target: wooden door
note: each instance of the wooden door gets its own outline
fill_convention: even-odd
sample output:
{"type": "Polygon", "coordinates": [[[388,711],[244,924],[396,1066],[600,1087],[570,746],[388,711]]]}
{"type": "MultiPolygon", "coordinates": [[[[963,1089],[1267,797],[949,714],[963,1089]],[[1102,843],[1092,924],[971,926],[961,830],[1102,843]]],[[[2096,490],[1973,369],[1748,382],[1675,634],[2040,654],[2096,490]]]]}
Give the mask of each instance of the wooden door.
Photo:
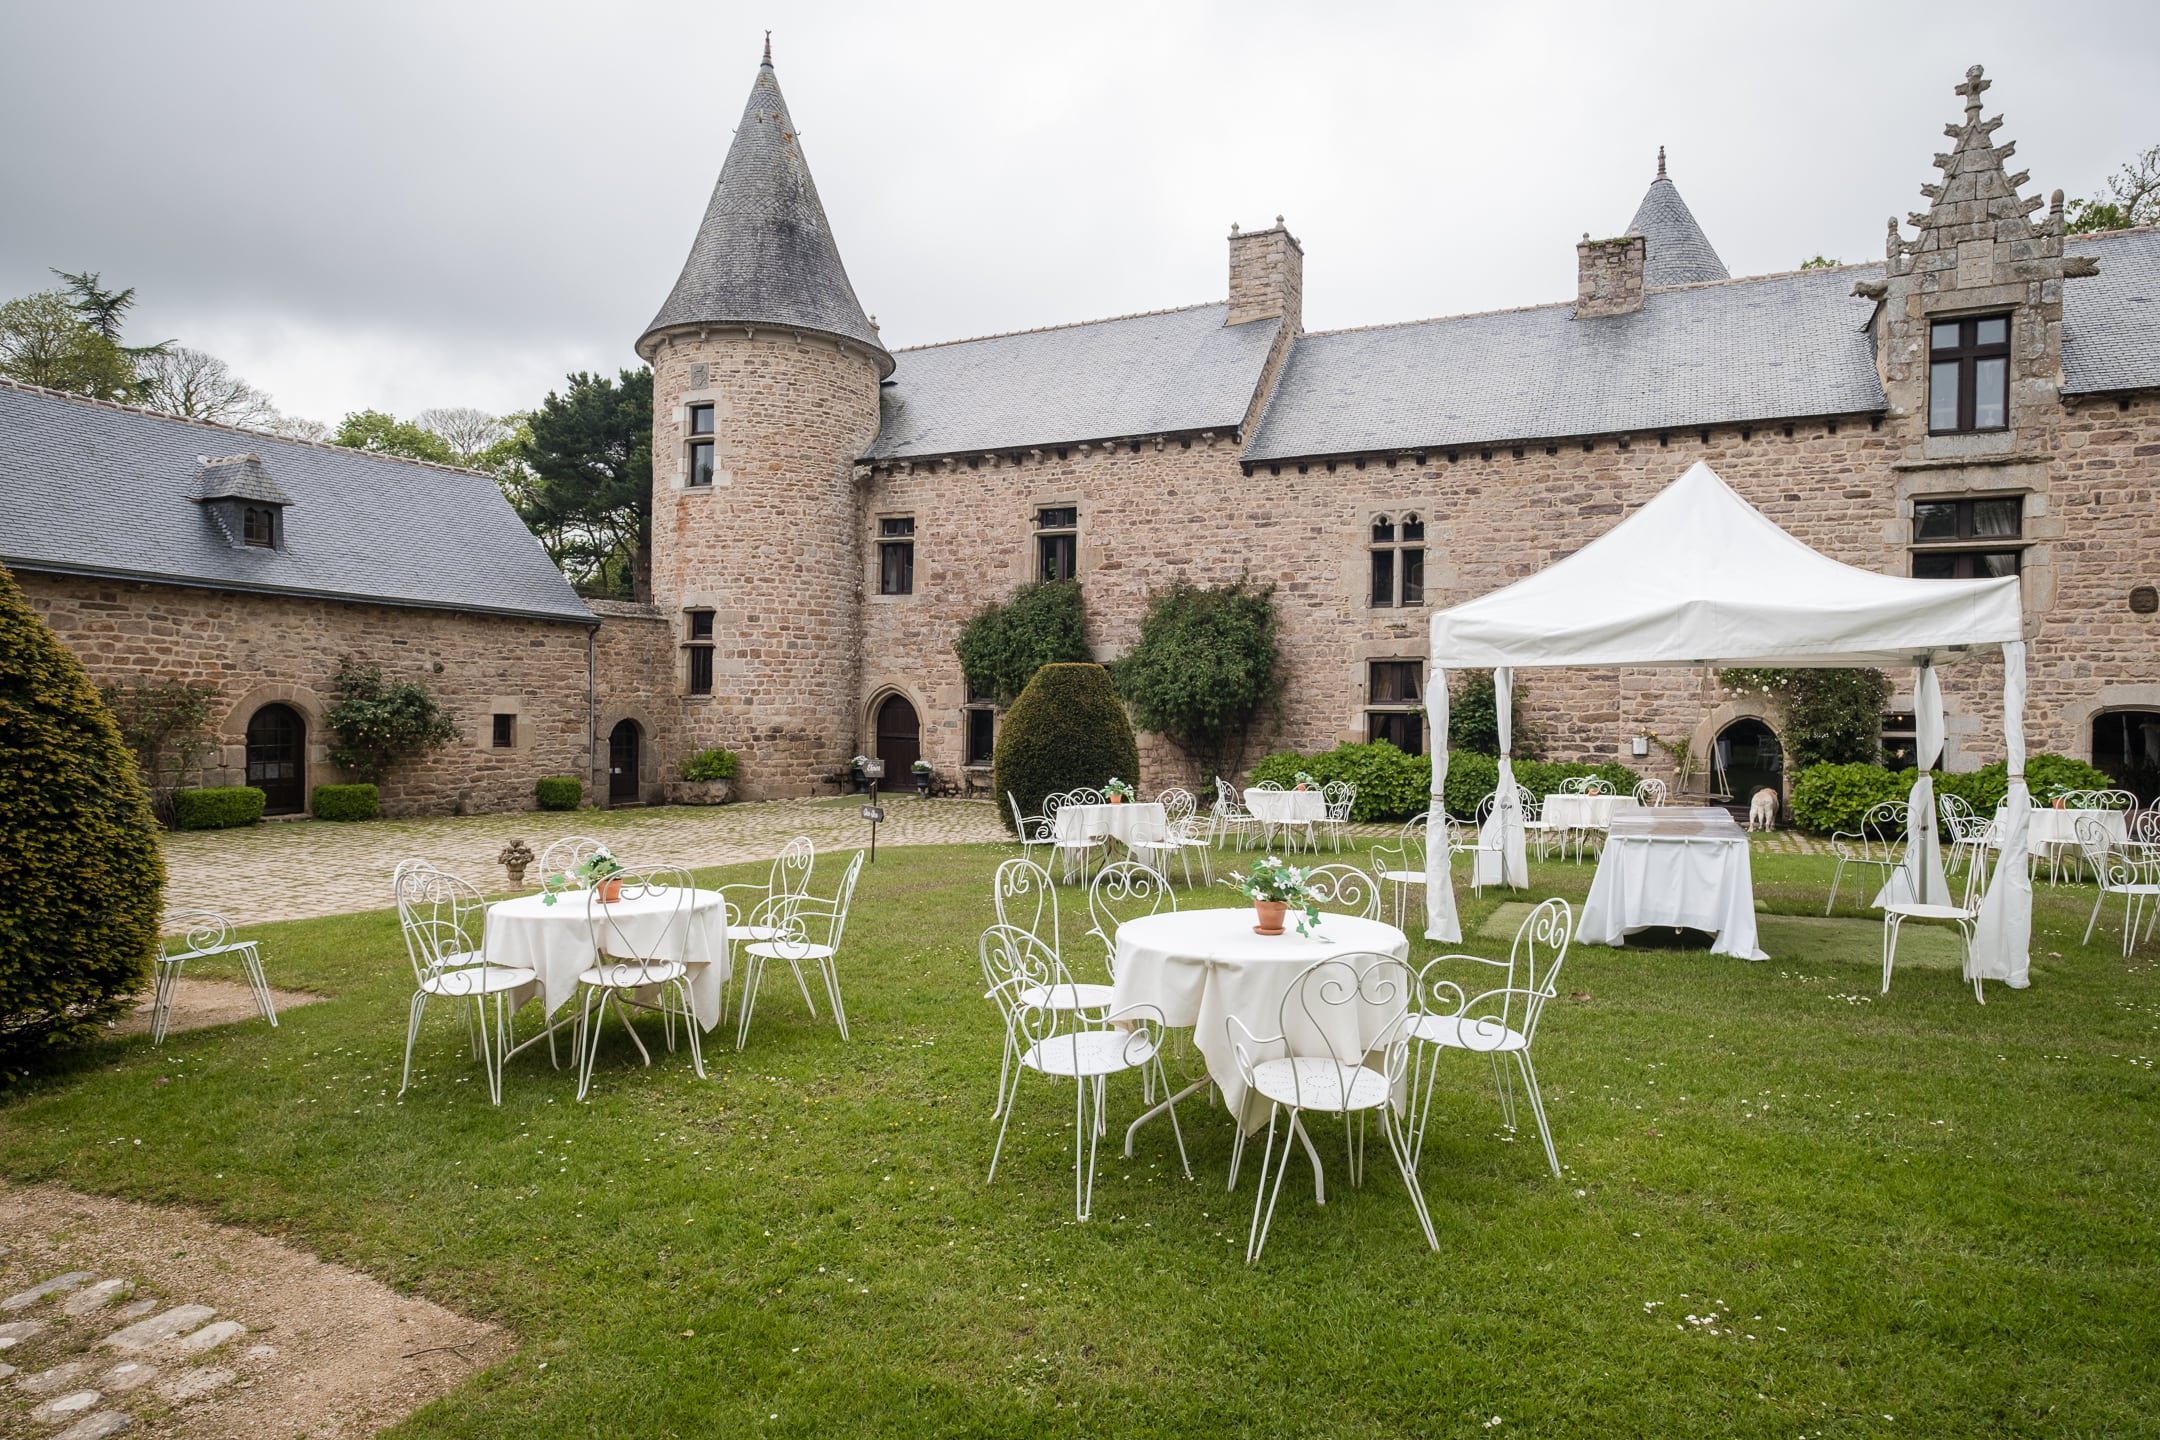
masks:
{"type": "Polygon", "coordinates": [[[259,709],[249,721],[246,732],[246,783],[263,791],[266,797],[264,814],[302,814],[306,803],[305,768],[305,722],[297,712],[284,704],[271,704],[259,709]]]}
{"type": "Polygon", "coordinates": [[[625,718],[612,729],[609,742],[609,774],[608,797],[610,806],[638,802],[642,796],[639,779],[641,740],[639,728],[635,721],[625,718]]]}
{"type": "Polygon", "coordinates": [[[913,705],[901,695],[890,695],[879,705],[875,721],[875,753],[886,765],[883,787],[891,789],[914,783],[910,768],[921,755],[919,718],[913,705]]]}

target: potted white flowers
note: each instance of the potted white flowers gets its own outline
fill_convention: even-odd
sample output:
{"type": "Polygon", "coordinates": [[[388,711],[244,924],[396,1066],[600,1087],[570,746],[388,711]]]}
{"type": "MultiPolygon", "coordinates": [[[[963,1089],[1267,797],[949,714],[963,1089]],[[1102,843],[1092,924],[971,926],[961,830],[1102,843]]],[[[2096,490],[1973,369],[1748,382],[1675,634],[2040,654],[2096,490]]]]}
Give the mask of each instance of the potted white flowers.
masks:
{"type": "Polygon", "coordinates": [[[1131,785],[1115,777],[1108,780],[1103,788],[1105,798],[1109,804],[1117,805],[1135,797],[1135,790],[1131,785]]]}
{"type": "Polygon", "coordinates": [[[1232,873],[1224,883],[1236,888],[1253,900],[1258,921],[1254,932],[1263,935],[1282,935],[1287,912],[1293,905],[1302,912],[1296,926],[1301,935],[1309,935],[1319,920],[1317,903],[1304,871],[1287,865],[1280,857],[1266,856],[1256,861],[1248,874],[1232,873]]]}
{"type": "Polygon", "coordinates": [[[914,780],[919,796],[927,798],[930,793],[933,775],[933,768],[930,762],[924,759],[917,759],[911,767],[914,780]]]}

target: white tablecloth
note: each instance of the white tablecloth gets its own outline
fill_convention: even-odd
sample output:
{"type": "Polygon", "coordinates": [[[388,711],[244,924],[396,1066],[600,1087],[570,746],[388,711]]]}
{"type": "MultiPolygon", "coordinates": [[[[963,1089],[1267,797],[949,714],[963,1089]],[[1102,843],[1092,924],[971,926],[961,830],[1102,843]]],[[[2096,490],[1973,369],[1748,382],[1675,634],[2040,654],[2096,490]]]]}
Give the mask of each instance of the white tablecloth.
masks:
{"type": "MultiPolygon", "coordinates": [[[[1257,1036],[1275,1035],[1282,1023],[1281,1006],[1296,977],[1314,961],[1371,952],[1407,961],[1410,945],[1404,932],[1386,923],[1324,912],[1311,938],[1297,935],[1293,914],[1282,936],[1258,936],[1254,909],[1246,906],[1165,912],[1124,922],[1116,936],[1117,967],[1111,1010],[1138,1003],[1156,1007],[1170,1027],[1191,1027],[1209,1075],[1222,1092],[1228,1109],[1248,1131],[1266,1123],[1267,1102],[1248,1097],[1239,1075],[1227,1021],[1234,1014],[1257,1036]]],[[[1301,1054],[1331,1053],[1346,1061],[1358,1061],[1381,1031],[1407,1009],[1408,994],[1396,993],[1391,1004],[1318,1009],[1330,1024],[1324,1033],[1295,1014],[1289,1017],[1289,1034],[1301,1054]]],[[[1278,1045],[1257,1058],[1273,1058],[1286,1052],[1278,1045]]]]}
{"type": "Polygon", "coordinates": [[[1161,803],[1129,801],[1114,805],[1071,805],[1060,808],[1055,816],[1056,837],[1060,842],[1077,843],[1091,839],[1108,839],[1126,843],[1165,840],[1168,835],[1166,811],[1161,803]]]}
{"type": "MultiPolygon", "coordinates": [[[[535,970],[545,1006],[550,1013],[576,997],[578,976],[595,963],[587,893],[574,890],[558,896],[554,906],[545,905],[543,895],[529,895],[491,905],[486,916],[484,950],[488,963],[535,970]]],[[[692,1010],[702,1029],[710,1032],[720,1021],[723,989],[730,972],[726,908],[718,891],[698,890],[679,902],[675,896],[629,898],[609,906],[617,929],[643,953],[650,954],[664,937],[671,956],[680,937],[667,932],[687,924],[688,934],[680,952],[688,964],[692,1010]]]]}
{"type": "Polygon", "coordinates": [[[1702,930],[1716,935],[1713,953],[1753,960],[1768,958],[1758,949],[1748,840],[1726,811],[1714,808],[1653,807],[1615,815],[1575,935],[1584,943],[1618,946],[1629,932],[1661,926],[1702,930]]]}
{"type": "Polygon", "coordinates": [[[1579,794],[1553,794],[1545,797],[1540,814],[1541,819],[1554,828],[1576,830],[1602,830],[1608,827],[1616,810],[1632,810],[1640,807],[1632,795],[1608,794],[1595,795],[1579,794]]]}
{"type": "Polygon", "coordinates": [[[1243,800],[1248,811],[1265,824],[1272,825],[1317,823],[1326,819],[1325,799],[1319,790],[1275,790],[1254,788],[1243,791],[1243,800]]]}
{"type": "Polygon", "coordinates": [[[2110,841],[2119,844],[2127,840],[2126,813],[2120,810],[2085,808],[2057,808],[2036,803],[2031,811],[2028,835],[2028,848],[2035,851],[2050,845],[2077,847],[2076,822],[2081,818],[2097,818],[2110,841]]]}

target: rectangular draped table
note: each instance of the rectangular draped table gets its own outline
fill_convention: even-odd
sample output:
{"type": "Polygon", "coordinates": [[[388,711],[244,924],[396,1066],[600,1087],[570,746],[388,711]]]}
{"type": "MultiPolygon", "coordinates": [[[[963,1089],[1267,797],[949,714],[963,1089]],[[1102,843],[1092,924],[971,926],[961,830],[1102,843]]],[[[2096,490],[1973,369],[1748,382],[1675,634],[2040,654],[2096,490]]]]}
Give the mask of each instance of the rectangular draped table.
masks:
{"type": "Polygon", "coordinates": [[[1713,807],[1652,807],[1612,816],[1605,846],[1575,934],[1580,942],[1620,946],[1628,933],[1663,925],[1713,933],[1713,953],[1753,960],[1768,958],[1758,949],[1748,838],[1725,810],[1713,807]]]}
{"type": "Polygon", "coordinates": [[[1632,795],[1604,794],[1600,795],[1558,793],[1545,796],[1539,817],[1554,829],[1569,830],[1607,829],[1617,811],[1638,809],[1638,803],[1632,795]]]}
{"type": "Polygon", "coordinates": [[[1117,804],[1067,805],[1058,809],[1055,818],[1055,835],[1058,842],[1074,844],[1105,839],[1128,844],[1144,841],[1158,841],[1168,838],[1167,812],[1161,803],[1129,801],[1117,804]]]}

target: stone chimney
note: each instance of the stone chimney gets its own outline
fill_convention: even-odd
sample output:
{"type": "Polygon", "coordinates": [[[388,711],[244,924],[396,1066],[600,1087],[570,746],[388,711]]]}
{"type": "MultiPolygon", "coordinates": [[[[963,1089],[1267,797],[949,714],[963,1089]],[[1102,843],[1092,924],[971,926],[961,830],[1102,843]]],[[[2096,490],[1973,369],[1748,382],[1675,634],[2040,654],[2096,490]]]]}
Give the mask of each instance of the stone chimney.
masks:
{"type": "Polygon", "coordinates": [[[1576,319],[1604,317],[1632,313],[1643,308],[1646,240],[1637,233],[1594,242],[1587,234],[1578,245],[1578,299],[1574,315],[1576,319]]]}
{"type": "Polygon", "coordinates": [[[1280,316],[1293,334],[1302,330],[1302,248],[1285,227],[1281,215],[1271,229],[1242,233],[1234,223],[1229,236],[1229,310],[1225,324],[1233,325],[1280,316]]]}

